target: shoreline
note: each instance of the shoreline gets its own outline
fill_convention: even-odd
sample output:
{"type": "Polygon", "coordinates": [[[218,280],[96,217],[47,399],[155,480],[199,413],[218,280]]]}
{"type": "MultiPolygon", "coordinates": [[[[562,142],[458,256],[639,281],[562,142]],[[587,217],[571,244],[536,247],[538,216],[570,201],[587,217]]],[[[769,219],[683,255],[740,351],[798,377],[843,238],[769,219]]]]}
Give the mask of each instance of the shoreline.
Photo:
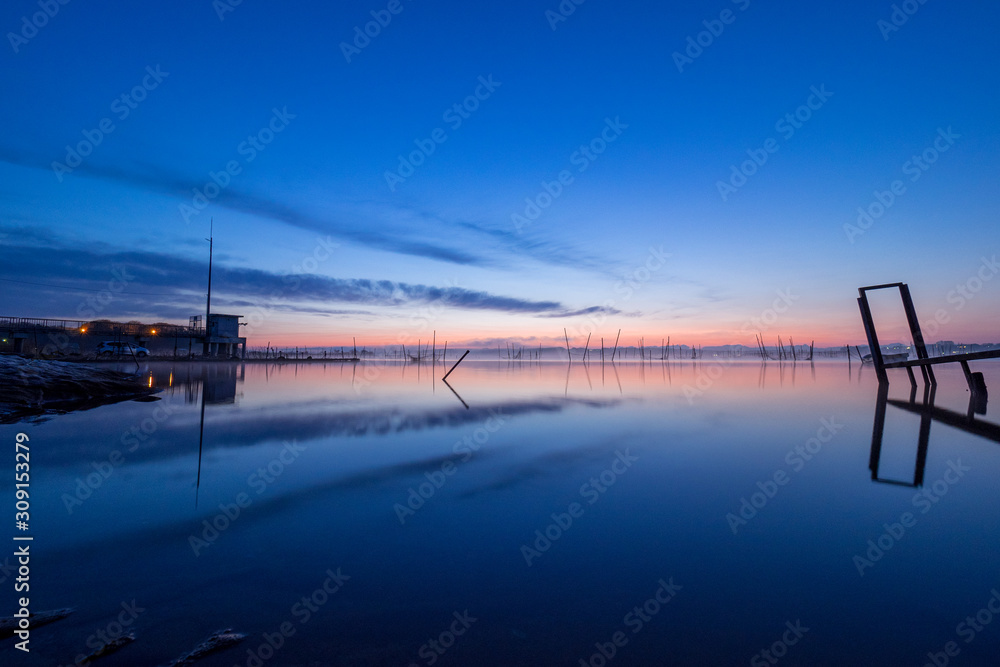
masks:
{"type": "Polygon", "coordinates": [[[80,363],[41,359],[33,359],[12,355],[1,355],[0,360],[0,424],[11,424],[37,417],[89,409],[128,400],[160,400],[152,395],[161,390],[143,385],[140,377],[110,369],[96,368],[80,363]]]}

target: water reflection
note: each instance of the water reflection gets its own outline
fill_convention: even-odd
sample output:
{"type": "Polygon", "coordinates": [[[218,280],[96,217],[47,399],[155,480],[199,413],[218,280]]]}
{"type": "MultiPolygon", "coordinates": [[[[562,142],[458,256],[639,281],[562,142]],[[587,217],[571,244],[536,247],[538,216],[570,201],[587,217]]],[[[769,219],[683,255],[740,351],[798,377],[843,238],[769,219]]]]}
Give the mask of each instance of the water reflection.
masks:
{"type": "Polygon", "coordinates": [[[889,383],[880,383],[877,392],[869,465],[872,480],[877,482],[918,488],[923,485],[932,422],[936,421],[979,437],[1000,443],[1000,425],[976,419],[976,414],[986,414],[986,396],[982,393],[970,393],[968,408],[964,414],[956,411],[934,406],[938,384],[925,384],[921,401],[917,402],[917,385],[912,385],[909,400],[888,399],[889,383]],[[887,409],[888,405],[920,417],[915,466],[912,480],[899,480],[884,478],[879,475],[887,409]]]}
{"type": "MultiPolygon", "coordinates": [[[[615,364],[466,362],[435,392],[445,367],[428,363],[417,369],[400,364],[152,364],[147,368],[161,401],[110,405],[32,425],[32,463],[45,473],[32,480],[37,527],[40,608],[80,607],[26,665],[68,664],[123,599],[145,607],[140,638],[106,665],[157,664],[222,626],[249,633],[256,643],[205,661],[207,665],[246,664],[246,651],[291,618],[296,631],[268,664],[425,664],[417,652],[454,612],[466,610],[480,619],[436,665],[577,665],[622,628],[625,614],[649,598],[661,578],[684,586],[676,597],[618,652],[614,664],[746,664],[796,618],[812,629],[781,664],[916,664],[947,641],[972,601],[997,584],[993,551],[998,515],[995,485],[1000,449],[981,446],[983,437],[999,442],[997,427],[967,413],[961,373],[941,373],[937,395],[891,395],[877,387],[873,372],[826,360],[791,364],[705,360],[615,364]],[[913,485],[925,487],[958,456],[972,471],[873,568],[860,577],[851,559],[911,507],[913,485]],[[351,578],[342,590],[301,626],[288,610],[339,566],[351,578]],[[541,544],[536,530],[552,542],[542,556],[527,566],[520,546],[541,544]],[[753,512],[735,534],[726,514],[742,512],[744,498],[753,512]],[[565,530],[558,527],[573,502],[585,508],[565,530]],[[906,447],[905,471],[893,475],[899,447],[906,447]],[[79,504],[63,503],[94,475],[79,504]],[[836,435],[819,442],[821,424],[836,424],[836,435]],[[637,459],[627,470],[614,467],[619,454],[637,459]],[[866,465],[879,481],[899,479],[904,484],[871,484],[866,465]],[[948,582],[932,591],[912,581],[948,582]]],[[[999,636],[984,633],[961,651],[969,664],[991,664],[999,636]]],[[[0,644],[0,663],[14,654],[0,644]]]]}

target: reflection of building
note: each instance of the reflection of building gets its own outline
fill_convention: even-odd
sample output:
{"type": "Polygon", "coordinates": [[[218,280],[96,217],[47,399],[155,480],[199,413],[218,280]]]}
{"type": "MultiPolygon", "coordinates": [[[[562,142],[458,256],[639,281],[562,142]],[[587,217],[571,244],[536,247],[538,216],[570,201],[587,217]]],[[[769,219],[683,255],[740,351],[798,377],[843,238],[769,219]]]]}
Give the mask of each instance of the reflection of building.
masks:
{"type": "Polygon", "coordinates": [[[242,382],[244,370],[241,365],[237,373],[237,366],[229,364],[207,364],[204,370],[203,388],[205,403],[209,405],[224,404],[234,404],[238,379],[242,382]]]}
{"type": "Polygon", "coordinates": [[[235,404],[238,386],[245,380],[245,366],[241,364],[174,364],[168,365],[152,364],[149,373],[151,387],[163,389],[165,396],[182,395],[185,403],[197,403],[204,396],[206,404],[213,405],[235,404]]]}
{"type": "Polygon", "coordinates": [[[213,313],[208,316],[207,334],[205,340],[205,356],[222,356],[226,357],[237,356],[245,356],[246,338],[239,336],[239,320],[242,316],[238,315],[218,314],[213,313]]]}

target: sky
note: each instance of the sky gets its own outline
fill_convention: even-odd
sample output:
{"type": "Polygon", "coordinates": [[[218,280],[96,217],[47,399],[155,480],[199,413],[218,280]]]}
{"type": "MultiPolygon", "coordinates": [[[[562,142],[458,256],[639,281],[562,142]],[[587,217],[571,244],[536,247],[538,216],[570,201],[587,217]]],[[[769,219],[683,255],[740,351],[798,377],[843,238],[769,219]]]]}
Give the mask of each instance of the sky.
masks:
{"type": "MultiPolygon", "coordinates": [[[[210,235],[214,238],[212,311],[245,315],[249,345],[405,344],[435,335],[456,345],[489,345],[508,339],[531,345],[613,337],[620,328],[625,343],[754,344],[754,333],[825,346],[865,341],[856,303],[858,286],[908,282],[929,340],[1000,341],[1000,268],[997,264],[1000,155],[1000,7],[995,3],[713,0],[682,3],[530,0],[490,3],[366,0],[341,2],[201,0],[87,3],[70,0],[8,0],[0,10],[4,134],[0,135],[0,316],[183,322],[204,312],[210,235]]],[[[900,338],[898,301],[879,297],[882,339],[900,338]]]]}

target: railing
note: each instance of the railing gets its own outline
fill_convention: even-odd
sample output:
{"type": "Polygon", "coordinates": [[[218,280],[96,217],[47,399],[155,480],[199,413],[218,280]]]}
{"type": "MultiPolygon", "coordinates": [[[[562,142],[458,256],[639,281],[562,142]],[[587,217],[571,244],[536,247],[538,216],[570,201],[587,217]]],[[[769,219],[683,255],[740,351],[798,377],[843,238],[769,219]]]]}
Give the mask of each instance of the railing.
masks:
{"type": "Polygon", "coordinates": [[[85,326],[88,322],[75,320],[66,320],[35,318],[28,318],[0,316],[0,326],[9,327],[40,328],[52,328],[75,329],[85,326]]]}
{"type": "Polygon", "coordinates": [[[73,331],[83,334],[104,335],[182,337],[204,337],[205,328],[179,325],[153,325],[138,323],[124,323],[104,320],[94,321],[70,320],[0,316],[0,328],[16,331],[56,330],[73,331]]]}

